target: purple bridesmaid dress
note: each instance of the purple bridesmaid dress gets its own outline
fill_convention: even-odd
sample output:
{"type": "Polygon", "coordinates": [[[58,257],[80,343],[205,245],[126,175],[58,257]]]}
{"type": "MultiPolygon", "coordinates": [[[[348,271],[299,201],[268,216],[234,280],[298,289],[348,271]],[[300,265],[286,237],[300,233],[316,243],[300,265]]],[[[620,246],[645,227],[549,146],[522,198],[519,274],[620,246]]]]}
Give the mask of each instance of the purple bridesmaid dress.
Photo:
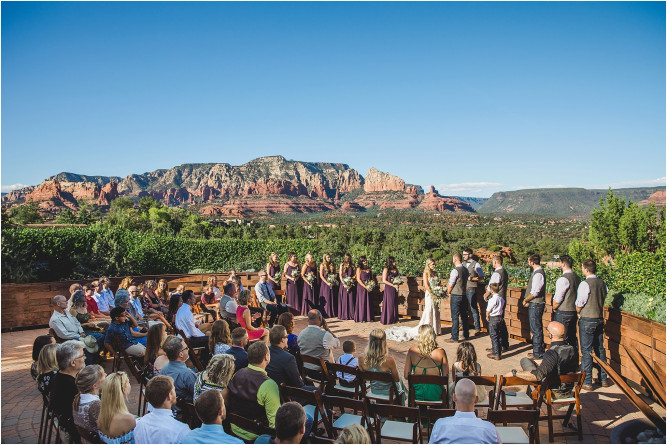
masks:
{"type": "MultiPolygon", "coordinates": [[[[371,296],[367,290],[362,286],[357,285],[356,308],[354,318],[355,322],[368,322],[373,320],[371,304],[371,296]]],[[[363,283],[371,279],[371,272],[362,270],[360,274],[360,278],[363,283]]]]}
{"type": "Polygon", "coordinates": [[[301,310],[301,315],[307,315],[309,310],[313,308],[316,303],[315,299],[318,294],[318,272],[316,267],[312,266],[307,266],[305,274],[307,274],[312,272],[315,277],[315,280],[312,284],[312,286],[306,282],[305,278],[303,278],[303,292],[301,310]],[[310,305],[306,302],[311,302],[313,306],[310,305]]]}
{"type": "Polygon", "coordinates": [[[350,277],[354,275],[354,269],[349,268],[344,270],[341,279],[341,283],[339,287],[338,312],[338,318],[341,320],[349,320],[354,318],[356,298],[356,283],[348,291],[342,283],[342,277],[350,277]]]}
{"type": "MultiPolygon", "coordinates": [[[[398,318],[397,290],[394,287],[385,285],[384,290],[381,318],[381,324],[392,324],[397,322],[398,318]]],[[[398,276],[398,270],[393,269],[387,273],[387,281],[390,282],[394,278],[398,276]]]]}
{"type": "MultiPolygon", "coordinates": [[[[299,293],[299,288],[298,284],[299,279],[297,279],[296,283],[291,280],[286,280],[286,289],[285,293],[287,302],[290,306],[290,308],[296,311],[301,311],[301,299],[299,293]]],[[[287,269],[287,275],[291,276],[293,270],[299,270],[299,266],[294,267],[288,264],[287,269]]]]}
{"type": "MultiPolygon", "coordinates": [[[[331,287],[326,280],[322,281],[320,289],[320,300],[324,299],[324,307],[327,314],[329,318],[337,317],[338,307],[338,303],[336,300],[337,293],[335,291],[335,287],[331,287]]],[[[326,279],[329,274],[325,269],[323,275],[326,279]]]]}
{"type": "MultiPolygon", "coordinates": [[[[275,266],[270,264],[269,268],[269,272],[272,278],[275,274],[279,272],[282,273],[282,268],[278,265],[275,266]]],[[[279,289],[281,288],[280,281],[279,279],[277,283],[270,280],[269,281],[271,284],[274,291],[279,289]]]]}

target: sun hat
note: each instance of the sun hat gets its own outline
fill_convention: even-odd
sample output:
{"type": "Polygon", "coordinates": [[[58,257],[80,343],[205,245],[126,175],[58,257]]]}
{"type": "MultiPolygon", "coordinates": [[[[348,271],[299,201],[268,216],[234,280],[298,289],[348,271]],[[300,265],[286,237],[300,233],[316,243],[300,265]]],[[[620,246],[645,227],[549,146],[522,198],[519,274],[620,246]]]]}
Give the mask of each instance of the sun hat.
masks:
{"type": "Polygon", "coordinates": [[[99,348],[99,346],[95,337],[91,335],[86,335],[88,336],[82,337],[78,340],[83,342],[87,351],[92,354],[98,352],[99,348]]]}

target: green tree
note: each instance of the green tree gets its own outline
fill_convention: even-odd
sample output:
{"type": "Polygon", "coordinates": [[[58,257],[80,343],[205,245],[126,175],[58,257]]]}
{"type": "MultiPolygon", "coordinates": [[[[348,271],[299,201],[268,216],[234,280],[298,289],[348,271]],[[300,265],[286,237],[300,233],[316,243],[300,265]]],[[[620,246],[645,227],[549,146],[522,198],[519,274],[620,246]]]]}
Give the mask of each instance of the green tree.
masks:
{"type": "Polygon", "coordinates": [[[613,191],[609,189],[605,200],[602,196],[599,203],[600,208],[592,210],[589,234],[589,238],[592,245],[606,254],[613,255],[620,250],[619,231],[619,227],[626,205],[625,200],[614,195],[613,191]]]}
{"type": "Polygon", "coordinates": [[[43,222],[43,218],[39,212],[39,209],[36,203],[31,202],[12,208],[9,212],[9,217],[13,223],[18,224],[34,224],[43,222]]]}
{"type": "Polygon", "coordinates": [[[60,212],[55,221],[56,223],[63,224],[76,224],[79,222],[76,214],[75,214],[68,208],[67,208],[60,212]]]}
{"type": "MultiPolygon", "coordinates": [[[[648,251],[649,245],[649,225],[647,212],[643,209],[633,202],[629,202],[628,206],[624,211],[619,223],[618,232],[618,242],[622,251],[626,252],[644,252],[648,251]]],[[[655,215],[652,217],[655,219],[655,215]]]]}
{"type": "Polygon", "coordinates": [[[147,214],[150,208],[158,208],[163,207],[163,204],[158,201],[153,197],[149,196],[143,196],[139,201],[139,207],[142,213],[147,214]]]}

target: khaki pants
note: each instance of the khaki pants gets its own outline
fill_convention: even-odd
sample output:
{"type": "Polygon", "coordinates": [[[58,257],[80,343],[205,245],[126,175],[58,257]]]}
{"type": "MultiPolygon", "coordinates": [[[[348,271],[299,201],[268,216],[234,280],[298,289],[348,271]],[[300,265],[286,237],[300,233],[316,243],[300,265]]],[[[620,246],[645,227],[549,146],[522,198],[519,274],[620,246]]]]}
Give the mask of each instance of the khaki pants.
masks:
{"type": "Polygon", "coordinates": [[[144,356],[145,352],[145,347],[141,344],[135,344],[125,349],[126,351],[129,355],[137,357],[144,356]]]}

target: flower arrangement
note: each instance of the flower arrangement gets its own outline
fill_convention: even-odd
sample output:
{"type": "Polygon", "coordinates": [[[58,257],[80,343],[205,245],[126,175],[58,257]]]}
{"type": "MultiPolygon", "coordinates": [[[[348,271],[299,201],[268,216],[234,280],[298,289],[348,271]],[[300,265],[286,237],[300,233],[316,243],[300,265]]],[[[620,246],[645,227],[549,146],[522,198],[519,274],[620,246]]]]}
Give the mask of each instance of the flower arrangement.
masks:
{"type": "Polygon", "coordinates": [[[373,290],[377,288],[377,282],[373,280],[367,280],[369,281],[365,281],[364,284],[367,287],[368,291],[368,292],[372,292],[373,290]]]}
{"type": "Polygon", "coordinates": [[[437,277],[429,278],[429,286],[431,290],[431,293],[434,298],[434,306],[438,307],[441,299],[446,296],[446,287],[444,283],[440,281],[437,277]]]}
{"type": "Polygon", "coordinates": [[[299,278],[300,276],[300,271],[297,269],[293,269],[291,273],[291,277],[295,280],[299,278]]]}
{"type": "Polygon", "coordinates": [[[399,286],[403,284],[405,282],[398,276],[391,278],[391,283],[396,286],[399,286]]]}
{"type": "Polygon", "coordinates": [[[315,276],[313,272],[309,272],[304,275],[304,280],[309,286],[313,287],[313,283],[315,282],[315,276]]]}
{"type": "Polygon", "coordinates": [[[337,274],[328,274],[326,280],[329,285],[330,286],[334,286],[339,284],[338,278],[337,274]]]}
{"type": "Polygon", "coordinates": [[[279,271],[277,272],[272,277],[273,281],[279,283],[281,279],[282,274],[283,273],[279,271]]]}
{"type": "Polygon", "coordinates": [[[354,277],[350,276],[351,277],[344,277],[342,278],[342,282],[346,289],[348,289],[348,290],[355,284],[356,280],[354,277]]]}

